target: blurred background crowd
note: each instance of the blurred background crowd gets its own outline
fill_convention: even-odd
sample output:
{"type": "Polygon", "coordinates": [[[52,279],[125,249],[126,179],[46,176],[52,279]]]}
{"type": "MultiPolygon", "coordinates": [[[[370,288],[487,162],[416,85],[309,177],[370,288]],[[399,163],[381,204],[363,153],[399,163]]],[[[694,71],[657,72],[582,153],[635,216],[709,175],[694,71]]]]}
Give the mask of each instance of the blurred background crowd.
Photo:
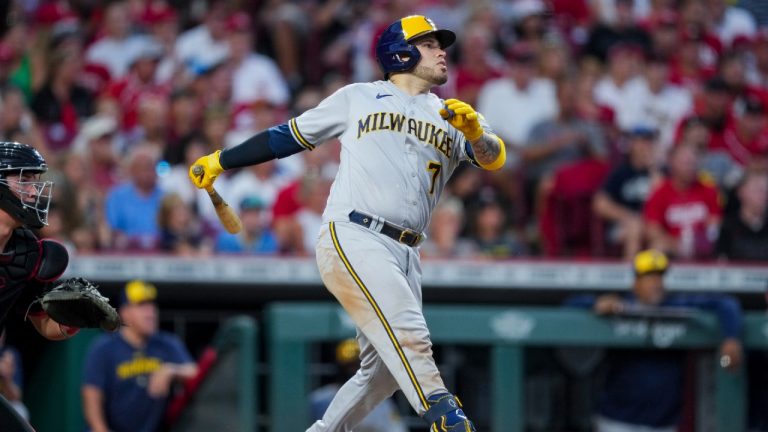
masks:
{"type": "Polygon", "coordinates": [[[511,159],[503,170],[489,173],[462,165],[437,206],[422,253],[427,258],[592,257],[629,258],[644,247],[656,247],[679,259],[768,260],[768,2],[757,0],[200,0],[13,0],[3,3],[0,30],[0,139],[29,143],[43,152],[56,185],[49,224],[43,235],[64,241],[74,254],[118,253],[167,253],[185,256],[229,253],[301,255],[311,253],[323,209],[338,162],[338,142],[328,142],[298,156],[231,172],[217,180],[217,189],[241,215],[245,230],[237,236],[224,233],[204,192],[194,190],[186,175],[189,164],[201,155],[237,144],[251,135],[302,113],[346,83],[382,79],[372,52],[378,34],[393,20],[418,12],[458,34],[457,44],[449,50],[449,82],[435,91],[442,97],[457,97],[475,106],[504,140],[511,159]]]}

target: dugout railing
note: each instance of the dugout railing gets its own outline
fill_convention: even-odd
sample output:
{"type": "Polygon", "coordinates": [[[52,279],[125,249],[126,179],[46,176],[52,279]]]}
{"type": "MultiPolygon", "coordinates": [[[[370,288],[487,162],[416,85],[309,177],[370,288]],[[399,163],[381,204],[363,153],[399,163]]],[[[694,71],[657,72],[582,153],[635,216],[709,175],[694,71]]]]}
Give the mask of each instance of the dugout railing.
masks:
{"type": "MultiPolygon", "coordinates": [[[[525,375],[526,347],[590,347],[706,350],[713,356],[720,340],[719,326],[713,314],[698,312],[683,315],[618,317],[598,317],[589,311],[556,307],[427,306],[424,311],[434,344],[484,345],[490,348],[490,423],[492,432],[523,432],[525,425],[525,375]]],[[[305,411],[297,407],[297,401],[305,401],[309,393],[310,349],[312,344],[335,341],[355,335],[354,326],[344,311],[336,305],[325,303],[275,303],[267,308],[265,316],[268,361],[271,371],[266,396],[272,432],[303,431],[309,424],[305,411]]],[[[728,372],[715,365],[710,373],[714,378],[714,431],[745,431],[746,413],[746,385],[744,368],[736,373],[728,372]]],[[[745,319],[745,347],[752,349],[768,349],[768,319],[765,314],[748,313],[745,319]]],[[[718,365],[717,360],[707,364],[718,365]]]]}

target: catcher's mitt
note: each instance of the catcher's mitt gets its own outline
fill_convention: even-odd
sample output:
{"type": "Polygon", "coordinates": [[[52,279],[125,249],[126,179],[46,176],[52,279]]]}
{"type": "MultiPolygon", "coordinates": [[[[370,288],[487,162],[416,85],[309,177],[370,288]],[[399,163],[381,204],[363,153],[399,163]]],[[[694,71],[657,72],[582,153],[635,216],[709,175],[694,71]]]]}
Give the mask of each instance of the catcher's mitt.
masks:
{"type": "Polygon", "coordinates": [[[54,321],[64,325],[80,328],[100,328],[107,331],[116,331],[121,323],[118,313],[109,303],[107,298],[102,295],[94,284],[83,278],[78,277],[60,281],[39,299],[43,309],[54,321]]]}

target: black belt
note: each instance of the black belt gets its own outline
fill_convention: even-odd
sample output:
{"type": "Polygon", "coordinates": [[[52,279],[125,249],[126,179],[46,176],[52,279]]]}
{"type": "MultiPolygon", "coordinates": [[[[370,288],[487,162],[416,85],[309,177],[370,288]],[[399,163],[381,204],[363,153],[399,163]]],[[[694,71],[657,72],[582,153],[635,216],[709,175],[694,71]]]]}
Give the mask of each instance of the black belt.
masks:
{"type": "Polygon", "coordinates": [[[419,232],[405,228],[399,227],[383,220],[355,210],[349,214],[349,220],[352,222],[381,233],[399,242],[412,247],[417,246],[423,239],[423,235],[419,232]]]}

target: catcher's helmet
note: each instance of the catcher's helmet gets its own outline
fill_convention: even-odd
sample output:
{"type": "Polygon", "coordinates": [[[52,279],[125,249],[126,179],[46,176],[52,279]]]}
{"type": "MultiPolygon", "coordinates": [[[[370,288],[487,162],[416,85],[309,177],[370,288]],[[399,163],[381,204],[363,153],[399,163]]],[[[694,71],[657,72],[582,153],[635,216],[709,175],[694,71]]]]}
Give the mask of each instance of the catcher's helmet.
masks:
{"type": "Polygon", "coordinates": [[[425,16],[417,15],[411,15],[403,18],[390,24],[379,37],[376,47],[376,58],[386,78],[391,72],[402,72],[409,71],[417,65],[420,59],[420,51],[410,43],[416,38],[433,33],[444,50],[455,42],[456,36],[452,31],[444,29],[438,29],[432,21],[425,16]]]}
{"type": "Polygon", "coordinates": [[[0,142],[0,209],[4,210],[24,225],[33,228],[39,228],[47,224],[48,213],[52,192],[53,182],[39,180],[37,175],[47,171],[47,166],[43,157],[38,151],[29,145],[16,142],[0,142]],[[10,175],[19,176],[13,181],[8,181],[10,175]],[[29,179],[28,174],[35,175],[33,179],[29,179]]]}

